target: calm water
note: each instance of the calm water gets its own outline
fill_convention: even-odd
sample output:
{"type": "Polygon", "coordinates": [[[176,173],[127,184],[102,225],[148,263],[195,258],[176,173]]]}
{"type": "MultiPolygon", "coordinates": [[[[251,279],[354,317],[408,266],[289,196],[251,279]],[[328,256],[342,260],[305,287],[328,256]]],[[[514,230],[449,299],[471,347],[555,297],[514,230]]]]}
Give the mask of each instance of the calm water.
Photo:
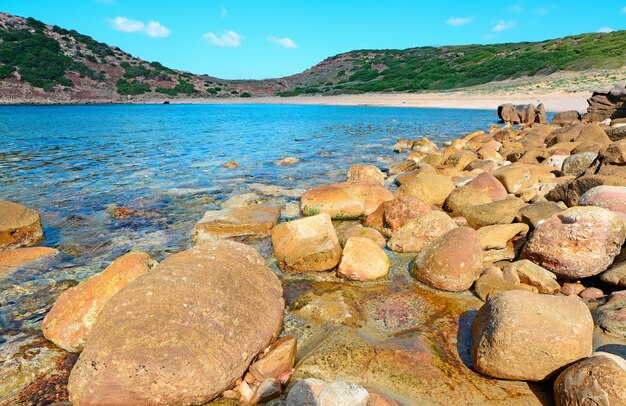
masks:
{"type": "Polygon", "coordinates": [[[358,107],[239,105],[184,105],[126,106],[108,106],[0,107],[0,199],[21,203],[41,213],[46,237],[42,244],[60,249],[64,255],[62,263],[53,267],[23,272],[0,280],[0,330],[37,330],[46,308],[58,293],[73,283],[101,270],[112,260],[130,249],[143,249],[160,259],[168,253],[182,250],[190,245],[190,230],[205,210],[217,208],[219,202],[233,195],[257,189],[259,183],[287,188],[308,188],[323,183],[342,181],[349,166],[355,163],[375,164],[382,168],[397,158],[390,148],[396,138],[428,137],[438,143],[477,129],[484,129],[497,120],[493,111],[358,107]],[[107,212],[114,204],[138,210],[141,214],[124,220],[112,219],[107,212]],[[302,162],[288,167],[277,166],[273,162],[289,156],[299,157],[302,162]],[[239,168],[223,169],[222,164],[237,160],[239,168]]]}

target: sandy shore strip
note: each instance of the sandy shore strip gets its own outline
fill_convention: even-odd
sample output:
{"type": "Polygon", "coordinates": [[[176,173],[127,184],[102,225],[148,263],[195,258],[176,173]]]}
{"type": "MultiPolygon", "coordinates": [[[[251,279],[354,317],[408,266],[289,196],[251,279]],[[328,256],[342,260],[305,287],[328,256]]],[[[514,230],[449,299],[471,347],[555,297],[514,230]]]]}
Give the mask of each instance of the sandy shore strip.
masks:
{"type": "Polygon", "coordinates": [[[416,94],[410,93],[376,94],[325,96],[267,97],[216,99],[182,99],[169,101],[173,104],[189,103],[194,104],[271,104],[294,105],[326,105],[349,106],[377,106],[400,107],[478,109],[495,110],[502,103],[525,104],[531,103],[535,104],[544,103],[547,111],[556,112],[569,110],[586,111],[588,105],[586,100],[591,96],[591,92],[586,91],[574,92],[562,92],[536,93],[532,92],[524,93],[477,93],[461,92],[416,94]]]}

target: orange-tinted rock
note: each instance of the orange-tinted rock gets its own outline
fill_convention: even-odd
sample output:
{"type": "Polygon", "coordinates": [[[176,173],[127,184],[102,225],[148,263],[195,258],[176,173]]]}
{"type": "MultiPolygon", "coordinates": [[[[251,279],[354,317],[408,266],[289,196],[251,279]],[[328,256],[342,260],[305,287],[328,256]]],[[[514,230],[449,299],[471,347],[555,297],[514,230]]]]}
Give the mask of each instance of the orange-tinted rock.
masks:
{"type": "Polygon", "coordinates": [[[42,324],[43,335],[60,347],[70,352],[80,352],[84,345],[97,319],[106,303],[116,294],[131,282],[151,269],[155,263],[147,254],[140,252],[131,252],[119,258],[103,271],[91,277],[82,283],[63,292],[59,297],[45,317],[42,324]]]}
{"type": "Polygon", "coordinates": [[[268,268],[264,259],[255,249],[243,244],[226,240],[221,240],[200,245],[168,257],[153,270],[137,279],[110,299],[103,309],[71,374],[68,385],[70,401],[76,406],[109,404],[122,405],[186,405],[207,403],[234,386],[258,354],[277,338],[282,326],[284,307],[281,282],[268,268]]]}
{"type": "Polygon", "coordinates": [[[523,249],[522,256],[564,278],[579,278],[595,275],[607,269],[621,249],[626,236],[626,232],[624,224],[620,217],[608,210],[592,206],[586,207],[581,206],[568,209],[544,220],[531,235],[523,249]]]}
{"type": "Polygon", "coordinates": [[[375,166],[371,165],[356,164],[350,167],[347,176],[349,181],[359,181],[368,182],[385,186],[385,179],[383,174],[381,170],[375,166]]]}
{"type": "Polygon", "coordinates": [[[122,207],[117,207],[113,209],[111,213],[112,217],[113,217],[117,219],[125,219],[131,216],[136,213],[136,210],[134,210],[122,207]]]}
{"type": "Polygon", "coordinates": [[[370,239],[358,237],[353,237],[348,239],[344,247],[342,256],[338,268],[338,275],[347,279],[361,281],[371,280],[383,277],[388,274],[390,262],[385,251],[370,239]]]}
{"type": "Polygon", "coordinates": [[[31,264],[36,261],[50,259],[58,255],[59,251],[55,249],[46,247],[28,247],[24,248],[20,248],[9,250],[0,250],[0,275],[4,275],[23,267],[31,264]]]}
{"type": "Polygon", "coordinates": [[[445,233],[458,227],[453,219],[444,212],[440,211],[430,211],[412,220],[393,234],[388,243],[390,249],[397,252],[419,252],[435,240],[445,233]]]}
{"type": "Polygon", "coordinates": [[[384,248],[386,245],[386,241],[380,232],[373,228],[368,227],[364,227],[360,224],[356,224],[345,228],[336,226],[336,230],[339,242],[342,247],[343,247],[348,239],[354,237],[358,237],[367,238],[375,242],[379,247],[384,248]]]}
{"type": "Polygon", "coordinates": [[[289,371],[294,367],[297,347],[297,336],[290,335],[281,338],[271,345],[250,367],[249,372],[257,381],[262,382],[267,379],[273,378],[276,379],[285,372],[289,371]]]}
{"type": "Polygon", "coordinates": [[[195,242],[201,242],[219,239],[241,239],[265,237],[270,235],[272,229],[279,222],[281,210],[279,206],[251,205],[250,206],[232,207],[219,210],[206,211],[203,217],[194,227],[193,232],[193,238],[195,242]]]}
{"type": "Polygon", "coordinates": [[[221,167],[228,169],[231,169],[236,168],[240,165],[236,162],[234,161],[230,161],[226,163],[221,167]]]}
{"type": "Polygon", "coordinates": [[[413,196],[402,196],[384,203],[382,204],[383,209],[384,225],[389,227],[393,233],[402,227],[408,222],[420,216],[424,213],[428,212],[432,209],[428,205],[418,198],[413,196]]]}
{"type": "Polygon", "coordinates": [[[381,204],[394,198],[393,193],[382,186],[368,182],[354,181],[343,182],[343,183],[320,186],[309,190],[301,196],[301,209],[304,215],[312,215],[320,213],[327,213],[334,219],[343,219],[358,218],[369,215],[378,208],[381,204]]]}
{"type": "Polygon", "coordinates": [[[397,192],[397,197],[406,196],[413,196],[418,198],[429,205],[433,205],[442,206],[446,199],[455,188],[454,183],[449,176],[423,172],[410,179],[399,188],[397,192]]]}
{"type": "Polygon", "coordinates": [[[594,323],[589,310],[585,304],[577,298],[563,296],[539,295],[524,291],[512,290],[491,297],[478,312],[472,326],[472,358],[475,369],[481,374],[500,379],[539,381],[552,377],[564,367],[591,354],[594,323]]]}
{"type": "Polygon", "coordinates": [[[330,217],[326,212],[318,215],[279,224],[272,231],[272,240],[275,256],[279,266],[284,272],[297,273],[326,271],[332,269],[339,263],[341,252],[337,236],[330,217]]]}
{"type": "Polygon", "coordinates": [[[411,272],[414,277],[422,282],[439,289],[451,291],[460,291],[469,289],[482,272],[482,254],[479,237],[476,231],[466,226],[449,231],[434,241],[419,253],[414,262],[411,272]]]}
{"type": "Polygon", "coordinates": [[[508,198],[504,200],[468,207],[460,212],[461,216],[467,219],[468,224],[473,227],[478,228],[490,225],[499,224],[509,224],[513,222],[516,217],[519,210],[526,205],[523,200],[516,198],[508,198]]]}
{"type": "Polygon", "coordinates": [[[602,405],[622,405],[626,399],[626,361],[617,355],[599,352],[570,366],[559,375],[554,384],[554,396],[557,406],[602,405]]]}
{"type": "Polygon", "coordinates": [[[0,247],[17,247],[31,244],[41,239],[43,235],[40,216],[36,211],[21,205],[14,203],[0,200],[0,247]]]}
{"type": "Polygon", "coordinates": [[[503,167],[493,172],[492,173],[495,178],[499,180],[509,193],[517,193],[531,186],[534,182],[532,174],[528,168],[524,166],[514,166],[510,165],[510,166],[503,167]]]}

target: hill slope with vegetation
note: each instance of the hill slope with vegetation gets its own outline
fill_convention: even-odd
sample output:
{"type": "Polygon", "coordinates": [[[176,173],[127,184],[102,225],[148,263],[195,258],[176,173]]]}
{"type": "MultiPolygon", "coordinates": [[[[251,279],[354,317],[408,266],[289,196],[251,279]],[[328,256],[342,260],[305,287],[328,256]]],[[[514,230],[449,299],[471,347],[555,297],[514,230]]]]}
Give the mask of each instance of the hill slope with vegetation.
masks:
{"type": "Polygon", "coordinates": [[[616,69],[626,67],[626,31],[586,34],[533,43],[424,47],[401,50],[360,50],[336,55],[301,73],[284,78],[263,80],[227,80],[170,69],[157,62],[147,62],[73,30],[47,25],[37,20],[0,13],[0,103],[22,103],[160,101],[174,98],[248,97],[252,96],[318,94],[328,95],[349,93],[442,91],[463,88],[512,79],[541,77],[557,72],[578,72],[602,69],[616,69]]]}

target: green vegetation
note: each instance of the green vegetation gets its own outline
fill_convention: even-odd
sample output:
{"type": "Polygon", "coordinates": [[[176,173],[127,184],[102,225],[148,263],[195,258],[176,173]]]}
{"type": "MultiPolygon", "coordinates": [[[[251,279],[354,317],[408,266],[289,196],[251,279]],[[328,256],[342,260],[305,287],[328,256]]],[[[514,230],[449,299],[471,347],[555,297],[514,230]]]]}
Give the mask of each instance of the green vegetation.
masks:
{"type": "Polygon", "coordinates": [[[117,92],[122,95],[137,95],[145,93],[150,91],[150,86],[146,83],[137,80],[129,81],[123,79],[119,79],[116,84],[117,88],[117,92]]]}
{"type": "MultiPolygon", "coordinates": [[[[337,72],[336,77],[348,75],[348,79],[341,82],[344,91],[368,92],[442,90],[464,87],[527,76],[544,75],[563,70],[574,71],[596,68],[616,68],[626,65],[626,31],[617,31],[610,33],[585,34],[537,43],[519,43],[488,45],[476,45],[441,47],[423,47],[404,50],[362,51],[353,51],[349,55],[352,59],[352,69],[346,72],[342,70],[337,72]]],[[[280,95],[294,95],[306,93],[306,89],[296,88],[280,95]]],[[[322,86],[311,82],[310,86],[322,86]]],[[[335,90],[341,89],[336,85],[335,90]]]]}
{"type": "Polygon", "coordinates": [[[191,83],[181,80],[176,86],[172,88],[168,88],[158,87],[154,91],[166,94],[171,96],[175,96],[178,94],[184,94],[189,95],[197,91],[191,83]]]}
{"type": "Polygon", "coordinates": [[[248,92],[245,92],[241,93],[239,97],[244,98],[248,98],[252,97],[250,93],[248,92]]]}

